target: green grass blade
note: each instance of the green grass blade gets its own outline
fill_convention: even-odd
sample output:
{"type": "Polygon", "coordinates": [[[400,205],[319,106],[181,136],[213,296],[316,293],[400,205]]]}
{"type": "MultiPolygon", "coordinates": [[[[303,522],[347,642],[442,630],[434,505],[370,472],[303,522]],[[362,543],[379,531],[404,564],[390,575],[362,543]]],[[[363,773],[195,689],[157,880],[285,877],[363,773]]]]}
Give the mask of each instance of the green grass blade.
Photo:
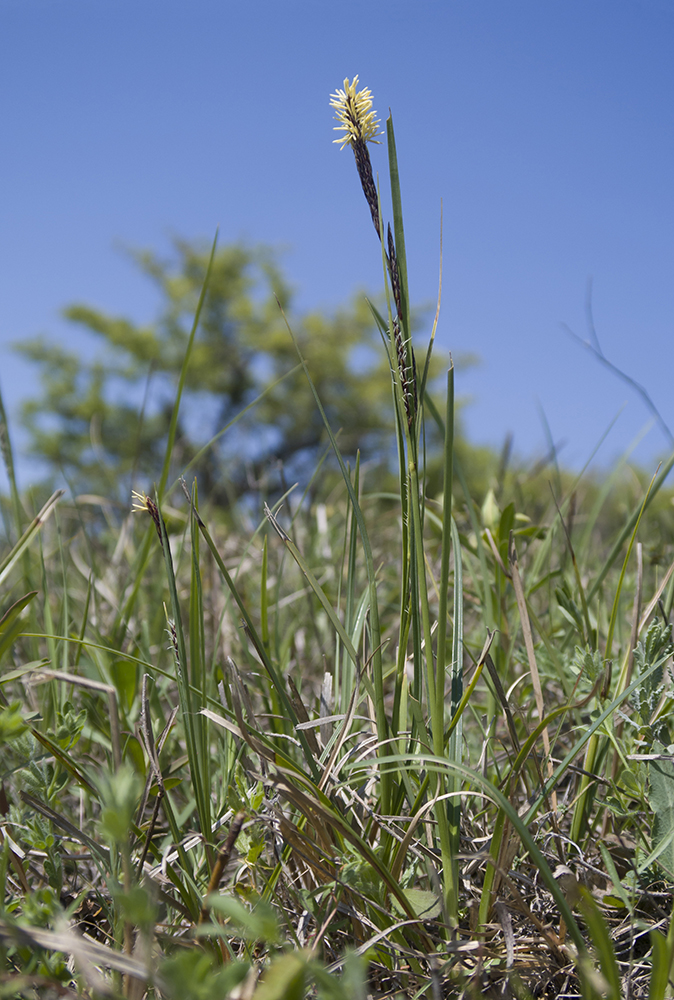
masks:
{"type": "MultiPolygon", "coordinates": [[[[586,951],[584,939],[573,913],[547,862],[534,840],[527,824],[500,789],[479,772],[464,765],[428,754],[419,753],[412,760],[402,755],[393,755],[389,765],[399,767],[405,766],[417,769],[424,767],[428,770],[454,771],[470,785],[478,787],[505,815],[515,829],[532,861],[539,871],[546,886],[551,893],[577,948],[582,952],[586,951]]],[[[344,772],[363,766],[346,762],[344,772]]]]}
{"type": "Polygon", "coordinates": [[[207,843],[211,842],[212,834],[210,819],[210,804],[204,797],[204,789],[210,787],[204,783],[203,766],[199,751],[199,744],[195,730],[195,714],[189,679],[189,664],[181,611],[169,541],[157,493],[155,499],[157,508],[163,554],[170,599],[171,617],[167,622],[169,635],[175,653],[176,677],[188,760],[192,784],[201,833],[207,843]]]}
{"type": "Polygon", "coordinates": [[[24,516],[16,481],[13,452],[9,430],[9,426],[5,410],[3,396],[0,390],[0,448],[9,483],[15,529],[17,538],[21,537],[24,516]]]}
{"type": "Polygon", "coordinates": [[[569,766],[582,750],[591,738],[604,723],[629,697],[641,684],[657,670],[661,668],[668,657],[664,657],[654,663],[617,696],[593,721],[590,726],[583,730],[582,734],[557,767],[541,792],[537,794],[526,815],[525,820],[527,824],[532,822],[540,805],[549,795],[563,777],[569,766]]]}
{"type": "Polygon", "coordinates": [[[0,562],[0,585],[4,582],[19,559],[29,546],[53,512],[58,502],[64,494],[65,490],[57,490],[49,499],[29,525],[11,550],[0,562]]]}
{"type": "MultiPolygon", "coordinates": [[[[452,534],[453,449],[454,431],[454,370],[452,365],[447,374],[447,394],[443,465],[443,500],[442,523],[442,540],[437,639],[437,657],[438,671],[444,671],[446,662],[447,606],[449,583],[449,571],[452,534]]],[[[452,695],[452,714],[458,705],[452,695]]]]}
{"type": "MultiPolygon", "coordinates": [[[[299,721],[280,677],[258,634],[250,615],[228,570],[211,536],[205,523],[197,512],[196,516],[200,531],[237,606],[241,615],[245,630],[262,662],[281,701],[288,720],[295,728],[299,721]]],[[[310,770],[314,778],[318,780],[319,774],[317,765],[305,734],[302,730],[298,730],[297,734],[310,770]]]]}
{"type": "MultiPolygon", "coordinates": [[[[584,765],[584,773],[581,779],[579,793],[575,804],[570,833],[571,840],[576,843],[580,843],[580,839],[585,829],[587,820],[587,813],[591,799],[589,792],[594,780],[591,776],[594,771],[595,761],[599,747],[599,736],[595,733],[588,743],[584,765]]],[[[620,598],[627,568],[640,523],[648,503],[650,494],[655,482],[656,477],[654,476],[646,493],[629,540],[627,551],[624,558],[613,603],[606,641],[605,660],[608,664],[611,659],[613,637],[620,604],[620,598]]]]}
{"type": "Polygon", "coordinates": [[[658,930],[652,929],[650,935],[652,952],[651,957],[651,973],[648,996],[649,1000],[664,1000],[667,994],[672,958],[666,939],[658,930]]]}
{"type": "MultiPolygon", "coordinates": [[[[391,751],[387,743],[389,728],[384,699],[383,671],[376,574],[370,541],[362,511],[349,474],[334,435],[296,338],[284,314],[283,314],[286,325],[296,350],[340,468],[350,501],[358,526],[365,557],[370,597],[370,626],[372,638],[372,671],[375,694],[375,708],[377,728],[380,747],[379,751],[384,757],[391,751]]],[[[389,813],[391,801],[391,774],[385,769],[382,773],[382,809],[384,813],[389,813]]]]}
{"type": "Polygon", "coordinates": [[[217,231],[212,247],[205,277],[196,310],[181,369],[169,427],[167,445],[161,476],[157,492],[158,496],[162,500],[168,479],[171,459],[177,430],[180,405],[193,345],[200,319],[201,313],[207,292],[217,245],[218,236],[217,231]]]}
{"type": "Polygon", "coordinates": [[[210,832],[212,826],[210,802],[211,777],[210,772],[210,756],[208,738],[208,726],[200,711],[207,705],[208,683],[206,664],[204,612],[201,574],[199,560],[200,549],[199,544],[200,536],[195,512],[198,508],[197,484],[195,479],[193,487],[190,523],[191,553],[191,574],[189,618],[190,668],[191,690],[186,691],[187,698],[191,696],[195,746],[196,752],[199,759],[199,770],[197,776],[200,781],[199,798],[204,814],[204,820],[210,832]],[[200,691],[201,698],[191,695],[191,691],[200,691]]]}
{"type": "MultiPolygon", "coordinates": [[[[401,290],[401,297],[403,314],[401,318],[404,326],[403,336],[408,339],[411,334],[409,311],[409,301],[407,267],[400,184],[398,164],[392,116],[388,117],[386,124],[387,132],[388,156],[396,253],[401,290]]],[[[383,237],[382,244],[386,243],[383,237]]],[[[382,238],[384,233],[382,226],[382,238]]]]}
{"type": "Polygon", "coordinates": [[[673,451],[655,478],[647,496],[647,502],[636,507],[615,541],[600,571],[594,581],[587,595],[588,604],[596,594],[613,564],[619,555],[625,541],[630,535],[641,516],[656,496],[674,465],[674,453],[673,451]]]}
{"type": "Polygon", "coordinates": [[[603,995],[609,1000],[621,1000],[622,995],[620,974],[613,945],[605,922],[597,904],[589,892],[585,887],[580,887],[580,899],[579,906],[588,929],[600,961],[601,970],[606,982],[607,990],[603,995]]]}

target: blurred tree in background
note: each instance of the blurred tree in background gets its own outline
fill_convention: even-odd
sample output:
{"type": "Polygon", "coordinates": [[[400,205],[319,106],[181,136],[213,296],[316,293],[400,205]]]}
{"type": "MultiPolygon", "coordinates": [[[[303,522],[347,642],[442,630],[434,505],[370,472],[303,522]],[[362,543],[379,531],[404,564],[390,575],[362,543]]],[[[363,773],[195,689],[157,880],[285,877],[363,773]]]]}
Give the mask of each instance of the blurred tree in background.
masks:
{"type": "MultiPolygon", "coordinates": [[[[363,295],[330,316],[319,312],[293,314],[290,292],[269,249],[231,245],[218,249],[188,371],[173,457],[176,476],[192,461],[203,491],[219,502],[231,502],[246,492],[278,488],[281,463],[289,480],[308,476],[325,441],[324,428],[291,339],[280,306],[293,329],[344,454],[352,457],[359,448],[367,458],[386,465],[393,443],[391,435],[390,373],[379,335],[363,295]],[[200,458],[198,452],[227,426],[200,458]]],[[[99,338],[103,350],[95,360],[86,360],[78,352],[40,337],[16,347],[39,366],[42,393],[23,405],[22,419],[31,436],[31,452],[67,479],[73,489],[126,499],[132,486],[148,485],[159,478],[178,379],[209,259],[207,247],[176,240],[172,257],[166,260],[149,251],[134,254],[138,265],[159,290],[161,305],[155,322],[143,326],[78,303],[65,309],[65,317],[99,338]]]]}
{"type": "MultiPolygon", "coordinates": [[[[296,481],[307,485],[327,444],[324,428],[285,322],[287,315],[344,456],[352,460],[358,450],[370,465],[366,487],[379,492],[398,488],[391,481],[395,443],[392,419],[391,380],[386,353],[364,295],[355,296],[351,303],[330,315],[316,311],[298,315],[275,257],[268,248],[235,244],[218,249],[187,373],[171,473],[197,474],[201,495],[227,508],[246,495],[274,496],[296,481]]],[[[30,452],[51,470],[49,489],[66,481],[75,494],[95,493],[128,505],[131,488],[149,489],[160,477],[179,376],[210,256],[210,247],[175,240],[171,256],[165,259],[150,251],[133,254],[137,264],[158,290],[159,307],[155,321],[144,326],[79,303],[65,309],[65,317],[99,341],[100,352],[93,360],[71,346],[43,337],[19,344],[16,349],[36,363],[42,390],[22,405],[22,420],[30,434],[30,452]]],[[[503,507],[506,494],[538,522],[550,503],[551,490],[557,498],[576,488],[574,475],[558,468],[555,450],[537,461],[516,456],[507,442],[502,453],[468,444],[460,432],[455,439],[455,469],[461,468],[468,493],[479,506],[491,491],[503,507]]],[[[603,524],[609,535],[622,522],[650,477],[625,474],[603,512],[603,524]]],[[[425,425],[426,495],[433,498],[441,492],[442,470],[435,425],[429,417],[425,425]]],[[[444,413],[443,386],[447,355],[435,352],[430,388],[440,412],[444,413]]],[[[585,474],[577,505],[592,503],[602,479],[585,474]]],[[[650,522],[671,516],[669,493],[664,490],[650,510],[650,522]]],[[[330,452],[317,484],[324,490],[332,484],[330,452]]],[[[655,552],[669,529],[662,524],[652,542],[655,552]]],[[[467,502],[462,487],[455,481],[459,504],[467,502]]],[[[425,354],[417,347],[417,368],[422,371],[425,354]]]]}

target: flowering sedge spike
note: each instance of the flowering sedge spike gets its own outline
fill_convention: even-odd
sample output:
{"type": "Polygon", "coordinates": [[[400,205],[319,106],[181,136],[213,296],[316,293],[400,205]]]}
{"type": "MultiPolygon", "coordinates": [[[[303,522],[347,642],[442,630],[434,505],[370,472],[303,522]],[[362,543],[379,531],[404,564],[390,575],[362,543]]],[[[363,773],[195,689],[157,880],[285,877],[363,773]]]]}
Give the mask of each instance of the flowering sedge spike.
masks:
{"type": "MultiPolygon", "coordinates": [[[[344,80],[344,90],[337,90],[331,97],[330,105],[337,111],[335,118],[339,123],[334,130],[344,133],[335,142],[344,147],[349,144],[354,152],[358,172],[376,231],[381,241],[378,198],[367,142],[378,142],[377,136],[381,134],[376,114],[372,109],[372,95],[368,88],[357,92],[358,76],[350,83],[348,78],[344,80]]],[[[397,315],[394,319],[392,335],[395,342],[400,380],[408,425],[411,429],[417,409],[416,363],[411,343],[403,335],[404,324],[400,278],[395,245],[390,225],[387,234],[386,258],[397,315]]]]}
{"type": "Polygon", "coordinates": [[[343,147],[347,144],[354,146],[356,142],[378,142],[377,136],[381,134],[376,114],[372,109],[372,98],[371,91],[366,88],[358,92],[356,88],[358,83],[358,74],[350,84],[348,77],[344,81],[344,90],[338,90],[332,95],[330,105],[338,111],[334,118],[341,123],[335,127],[335,131],[342,131],[346,134],[333,141],[343,147]]]}
{"type": "Polygon", "coordinates": [[[159,539],[162,544],[162,534],[159,510],[154,500],[144,493],[132,491],[132,511],[139,511],[149,513],[155,525],[159,539]]]}
{"type": "Polygon", "coordinates": [[[358,76],[356,75],[350,84],[348,77],[344,81],[344,90],[337,90],[331,97],[330,105],[338,112],[334,117],[339,123],[334,130],[345,133],[334,141],[344,147],[349,144],[353,149],[361,183],[377,233],[381,238],[379,222],[379,204],[367,143],[372,142],[378,143],[377,136],[381,134],[376,114],[372,109],[372,97],[369,88],[357,92],[358,76]]]}

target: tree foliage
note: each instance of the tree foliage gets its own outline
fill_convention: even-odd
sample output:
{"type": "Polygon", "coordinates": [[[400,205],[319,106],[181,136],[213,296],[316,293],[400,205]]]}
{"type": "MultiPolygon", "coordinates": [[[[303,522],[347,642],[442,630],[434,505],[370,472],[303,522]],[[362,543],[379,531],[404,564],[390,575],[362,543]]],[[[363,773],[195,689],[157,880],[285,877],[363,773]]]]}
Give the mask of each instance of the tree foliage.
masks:
{"type": "MultiPolygon", "coordinates": [[[[289,478],[312,466],[324,441],[323,427],[286,324],[287,316],[345,455],[353,455],[358,449],[383,462],[390,448],[390,373],[369,306],[362,295],[330,315],[315,311],[299,315],[293,310],[291,294],[271,251],[234,244],[218,249],[189,366],[173,456],[175,475],[191,464],[203,487],[217,500],[233,499],[250,489],[272,488],[282,462],[289,478]]],[[[65,317],[97,338],[101,349],[92,361],[67,347],[39,337],[16,347],[39,366],[42,394],[24,404],[22,418],[31,435],[31,452],[47,462],[54,473],[64,475],[75,489],[124,496],[132,485],[152,483],[160,473],[179,374],[209,258],[208,248],[176,239],[169,259],[147,250],[133,255],[138,265],[159,291],[160,305],[155,321],[145,326],[80,303],[66,308],[65,317]]]]}

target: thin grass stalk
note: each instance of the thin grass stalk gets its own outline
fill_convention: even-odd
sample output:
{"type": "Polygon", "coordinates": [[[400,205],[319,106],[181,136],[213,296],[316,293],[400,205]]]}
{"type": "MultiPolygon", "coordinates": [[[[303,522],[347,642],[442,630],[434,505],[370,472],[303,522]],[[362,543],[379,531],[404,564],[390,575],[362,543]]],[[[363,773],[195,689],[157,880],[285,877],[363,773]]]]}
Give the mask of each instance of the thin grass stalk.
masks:
{"type": "MultiPolygon", "coordinates": [[[[578,844],[586,826],[588,809],[591,798],[589,793],[594,781],[593,774],[599,747],[600,735],[594,734],[588,744],[579,791],[574,810],[570,833],[571,840],[578,844]]],[[[621,595],[628,564],[639,527],[657,477],[657,473],[652,478],[635,522],[621,570],[613,603],[607,636],[604,659],[607,671],[611,669],[611,661],[613,637],[618,614],[621,595]]]]}
{"type": "MultiPolygon", "coordinates": [[[[24,516],[16,481],[13,451],[2,393],[0,390],[0,450],[10,486],[10,493],[16,538],[20,539],[22,532],[22,524],[24,516]]],[[[24,576],[29,572],[29,563],[24,559],[24,576]]],[[[30,578],[27,576],[27,584],[30,578]]]]}
{"type": "MultiPolygon", "coordinates": [[[[376,722],[379,745],[378,753],[383,759],[390,754],[390,748],[387,742],[389,729],[384,700],[383,667],[376,575],[369,537],[361,508],[347,469],[298,343],[285,315],[282,310],[283,317],[301,363],[313,396],[320,413],[341,472],[358,526],[365,558],[370,600],[370,626],[372,641],[371,669],[376,698],[375,702],[376,722]]],[[[381,774],[381,805],[383,814],[389,814],[392,800],[392,777],[390,772],[382,767],[381,774]]]]}
{"type": "Polygon", "coordinates": [[[583,885],[580,889],[579,908],[589,932],[599,958],[601,969],[606,985],[606,991],[601,994],[609,1000],[621,1000],[622,994],[620,973],[613,944],[610,937],[605,921],[597,904],[587,889],[583,885]]]}
{"type": "MultiPolygon", "coordinates": [[[[466,507],[476,541],[480,566],[480,573],[475,585],[481,589],[480,607],[482,612],[485,627],[491,631],[498,627],[497,617],[494,607],[494,601],[492,592],[487,582],[488,577],[487,564],[480,526],[475,513],[474,505],[462,466],[456,454],[453,454],[453,471],[460,484],[466,503],[466,507]]],[[[424,405],[428,410],[433,418],[444,440],[446,432],[446,425],[432,397],[427,393],[424,397],[424,405]]]]}
{"type": "Polygon", "coordinates": [[[663,948],[653,940],[655,936],[661,937],[657,931],[651,931],[651,941],[653,945],[653,955],[651,959],[652,966],[651,975],[651,985],[648,999],[657,1000],[666,995],[666,990],[672,975],[674,967],[674,911],[669,920],[669,926],[663,948]]]}
{"type": "MultiPolygon", "coordinates": [[[[286,719],[294,727],[298,726],[299,720],[286,691],[283,682],[261,640],[245,605],[204,522],[197,513],[197,521],[201,533],[240,612],[245,631],[262,663],[283,706],[286,719]]],[[[313,754],[303,731],[297,729],[296,734],[300,742],[306,761],[315,780],[319,779],[319,773],[313,754]]]]}
{"type": "Polygon", "coordinates": [[[557,767],[542,789],[538,791],[523,821],[528,824],[532,822],[541,804],[550,794],[564,776],[569,766],[583,749],[591,738],[611,715],[620,707],[641,684],[666,662],[668,656],[664,656],[650,667],[618,695],[609,704],[582,734],[557,767]]]}
{"type": "MultiPolygon", "coordinates": [[[[395,755],[390,762],[391,766],[414,768],[424,767],[429,771],[437,770],[454,771],[467,783],[478,788],[505,814],[505,818],[511,823],[547,888],[552,895],[563,919],[576,946],[581,953],[586,953],[586,946],[581,932],[572,910],[550,868],[528,828],[527,820],[519,816],[517,810],[500,789],[480,773],[464,765],[426,754],[420,754],[412,762],[408,758],[395,755]]],[[[345,772],[360,765],[347,764],[343,765],[345,772]]]]}
{"type": "MultiPolygon", "coordinates": [[[[447,626],[447,604],[449,584],[449,574],[451,543],[453,466],[454,412],[454,370],[452,364],[447,374],[447,395],[444,446],[443,504],[442,521],[442,540],[437,639],[437,661],[438,671],[445,671],[447,626]]],[[[452,715],[457,708],[452,700],[452,715]]]]}
{"type": "MultiPolygon", "coordinates": [[[[410,460],[410,487],[413,530],[411,536],[412,554],[416,572],[416,581],[419,588],[418,600],[414,604],[412,613],[417,619],[420,613],[425,652],[425,672],[431,721],[433,751],[436,756],[442,756],[444,752],[444,671],[440,664],[436,667],[433,657],[433,650],[421,520],[418,477],[414,462],[410,460]]],[[[458,908],[457,888],[454,877],[454,862],[451,836],[446,803],[443,798],[445,791],[445,777],[439,771],[436,775],[436,794],[439,801],[435,814],[437,822],[442,862],[445,899],[451,922],[455,922],[458,908]]]]}
{"type": "MultiPolygon", "coordinates": [[[[310,587],[320,602],[335,632],[340,638],[345,650],[360,675],[361,659],[351,639],[324,591],[309,568],[304,558],[293,541],[282,528],[273,514],[267,506],[266,509],[267,517],[305,577],[310,587]]],[[[378,696],[376,690],[369,687],[368,694],[375,700],[378,696]]],[[[369,682],[367,678],[363,676],[363,682],[367,689],[369,682]]]]}
{"type": "Polygon", "coordinates": [[[650,1000],[665,1000],[669,983],[672,960],[671,950],[668,946],[668,941],[659,931],[654,929],[650,931],[651,951],[651,973],[648,996],[650,1000]]]}
{"type": "Polygon", "coordinates": [[[400,181],[392,115],[388,116],[386,123],[388,158],[395,240],[395,253],[398,273],[400,281],[401,314],[399,318],[403,325],[403,336],[410,337],[410,323],[407,269],[400,181]]]}
{"type": "Polygon", "coordinates": [[[205,719],[201,714],[201,709],[206,707],[208,689],[205,653],[205,634],[202,583],[200,568],[199,530],[195,512],[198,508],[198,495],[196,479],[193,486],[190,525],[191,551],[191,578],[189,612],[190,678],[192,691],[200,692],[200,696],[186,692],[192,703],[192,715],[196,750],[199,758],[199,770],[197,776],[201,783],[200,797],[209,834],[205,843],[209,845],[212,820],[210,797],[211,780],[210,769],[210,751],[208,739],[208,727],[205,719]]]}
{"type": "Polygon", "coordinates": [[[623,563],[613,603],[606,643],[605,658],[607,661],[611,658],[613,637],[619,609],[619,602],[630,557],[642,517],[649,502],[649,498],[657,476],[657,472],[651,480],[632,532],[626,554],[623,563]]]}
{"type": "MultiPolygon", "coordinates": [[[[54,511],[58,502],[64,494],[65,490],[57,490],[48,500],[24,531],[20,534],[20,522],[17,529],[17,542],[5,556],[0,561],[0,584],[3,584],[20,558],[23,563],[23,574],[28,584],[35,577],[31,568],[28,548],[36,537],[40,534],[43,526],[54,511]]],[[[47,606],[48,602],[47,597],[45,570],[42,552],[42,542],[39,546],[42,586],[42,592],[45,596],[44,605],[49,618],[49,625],[44,629],[48,634],[53,633],[50,610],[47,606]]],[[[39,627],[37,606],[33,605],[30,610],[31,632],[37,632],[39,627]]],[[[49,636],[48,640],[52,666],[57,666],[55,658],[55,648],[52,640],[49,636]]],[[[32,656],[37,659],[39,655],[39,645],[32,643],[32,656]]],[[[24,632],[24,636],[28,636],[29,632],[24,632]]]]}
{"type": "MultiPolygon", "coordinates": [[[[433,671],[432,647],[430,663],[427,657],[430,672],[436,672],[435,689],[435,705],[433,709],[433,744],[435,754],[442,756],[445,744],[444,717],[447,623],[450,555],[453,541],[455,566],[454,583],[454,624],[451,673],[451,715],[453,719],[461,701],[462,693],[461,688],[462,674],[460,660],[463,639],[461,626],[462,588],[460,546],[452,515],[454,419],[454,368],[451,364],[447,374],[447,393],[445,422],[441,566],[440,572],[436,667],[433,671]]],[[[448,839],[443,864],[445,887],[445,899],[450,919],[456,920],[458,913],[458,867],[455,856],[459,846],[460,833],[461,803],[458,797],[438,806],[445,817],[449,813],[448,839]]],[[[461,720],[458,718],[449,740],[449,759],[457,763],[461,763],[462,733],[461,720]]],[[[448,785],[448,791],[459,792],[460,778],[453,774],[448,785]]],[[[444,820],[438,819],[441,841],[444,835],[444,820]]],[[[438,791],[441,796],[444,789],[438,786],[438,791]]]]}
{"type": "Polygon", "coordinates": [[[64,494],[64,490],[60,489],[55,492],[44,505],[28,526],[10,551],[0,562],[0,585],[4,582],[18,560],[22,556],[55,509],[56,505],[64,494]]]}
{"type": "MultiPolygon", "coordinates": [[[[410,593],[412,585],[410,550],[410,516],[409,489],[405,458],[405,446],[404,423],[401,417],[399,394],[395,379],[392,379],[392,391],[396,421],[396,439],[398,458],[399,491],[401,508],[400,566],[400,601],[398,643],[393,718],[393,731],[398,732],[405,727],[405,720],[401,725],[398,706],[407,657],[407,647],[411,621],[411,610],[410,593]]],[[[420,685],[414,684],[414,697],[421,699],[420,685]]]]}
{"type": "Polygon", "coordinates": [[[177,429],[180,405],[193,345],[210,280],[218,239],[218,232],[216,231],[212,246],[206,273],[200,294],[179,377],[177,389],[169,426],[167,445],[159,485],[156,491],[160,501],[163,497],[168,479],[170,465],[177,429]]]}
{"type": "Polygon", "coordinates": [[[204,782],[202,764],[199,751],[199,742],[195,728],[195,715],[189,680],[187,649],[182,621],[182,617],[169,542],[157,492],[155,496],[155,502],[168,586],[171,611],[171,619],[167,621],[169,636],[175,658],[177,687],[185,735],[185,740],[192,785],[201,833],[206,843],[210,842],[212,835],[210,820],[210,805],[209,796],[204,794],[204,790],[209,787],[204,782]]]}
{"type": "Polygon", "coordinates": [[[76,668],[79,664],[83,647],[82,641],[86,633],[89,617],[89,611],[92,597],[94,593],[94,576],[93,569],[89,575],[84,607],[82,613],[82,620],[79,633],[73,665],[76,668]]]}
{"type": "MultiPolygon", "coordinates": [[[[62,632],[64,636],[68,636],[70,631],[69,592],[67,577],[67,573],[63,548],[63,539],[58,517],[55,520],[56,524],[60,563],[62,578],[62,593],[61,610],[62,632]]],[[[65,640],[62,644],[61,657],[61,668],[66,674],[69,669],[69,660],[70,644],[69,640],[65,640]]]]}
{"type": "MultiPolygon", "coordinates": [[[[144,670],[157,675],[168,681],[176,680],[173,672],[162,669],[155,664],[140,657],[136,657],[129,653],[124,653],[124,658],[130,662],[136,664],[144,670]]],[[[52,637],[63,641],[67,639],[73,643],[77,642],[88,649],[110,655],[111,646],[82,639],[76,640],[69,636],[56,635],[52,637]]],[[[51,637],[45,632],[34,633],[23,632],[24,637],[47,640],[51,637]]],[[[27,672],[36,669],[36,664],[43,666],[47,665],[48,660],[41,660],[22,668],[22,672],[27,672]]],[[[221,701],[209,695],[207,701],[211,706],[222,709],[221,701]]],[[[189,688],[193,695],[200,695],[200,691],[194,688],[190,683],[189,688]]],[[[99,671],[103,671],[99,664],[99,671]]]]}
{"type": "MultiPolygon", "coordinates": [[[[39,537],[39,553],[42,584],[44,632],[46,639],[49,658],[54,671],[59,669],[58,654],[60,640],[55,634],[50,599],[51,589],[48,582],[42,542],[42,537],[39,537]]],[[[50,685],[45,705],[42,706],[46,728],[53,727],[58,713],[62,707],[61,690],[59,685],[50,685]]]]}
{"type": "MultiPolygon", "coordinates": [[[[442,292],[443,260],[443,209],[441,200],[440,219],[440,235],[439,268],[438,294],[435,314],[432,326],[430,338],[419,389],[419,395],[420,407],[425,403],[427,385],[430,369],[431,358],[436,335],[440,311],[442,292]]],[[[453,363],[450,356],[450,364],[453,368],[453,363]]]]}
{"type": "MultiPolygon", "coordinates": [[[[410,476],[411,455],[416,455],[416,434],[412,435],[408,414],[409,401],[406,401],[396,335],[404,342],[409,328],[407,279],[402,206],[392,121],[390,117],[387,121],[387,134],[389,149],[389,167],[396,242],[388,254],[384,239],[381,240],[382,265],[388,316],[388,325],[374,309],[388,355],[391,375],[399,474],[399,490],[401,506],[401,555],[400,618],[392,724],[394,734],[400,730],[399,710],[401,690],[407,656],[407,646],[410,628],[412,633],[414,676],[411,694],[420,706],[423,702],[424,675],[422,650],[424,633],[418,612],[421,587],[418,562],[414,556],[414,517],[412,509],[413,488],[410,476]],[[402,243],[402,267],[398,269],[396,245],[399,235],[402,243]],[[393,285],[393,271],[396,267],[398,302],[393,285]],[[392,294],[395,302],[395,316],[391,301],[392,294]]],[[[379,233],[385,232],[378,191],[379,233]]],[[[422,735],[412,726],[412,743],[422,735]]]]}
{"type": "MultiPolygon", "coordinates": [[[[585,464],[573,481],[567,492],[566,498],[560,500],[558,507],[559,522],[565,527],[562,519],[566,511],[571,497],[574,493],[618,418],[618,414],[609,424],[590,454],[585,464]]],[[[617,475],[619,466],[607,479],[607,488],[601,490],[599,499],[593,507],[582,535],[577,550],[581,555],[590,551],[589,540],[596,524],[596,520],[617,475]]],[[[557,520],[550,527],[540,545],[536,548],[530,570],[529,577],[534,583],[540,579],[543,565],[550,559],[553,543],[556,537],[557,520]]],[[[580,599],[586,601],[584,590],[580,599]]]]}
{"type": "MultiPolygon", "coordinates": [[[[387,256],[382,238],[382,250],[385,272],[389,279],[396,306],[396,317],[392,316],[391,301],[385,280],[389,313],[389,334],[387,344],[395,391],[395,411],[400,443],[404,438],[404,448],[399,445],[399,459],[406,457],[408,475],[404,478],[401,470],[401,498],[403,510],[411,521],[409,536],[412,599],[410,608],[415,655],[415,695],[421,700],[418,682],[425,662],[425,677],[434,753],[442,755],[444,751],[444,663],[437,666],[434,661],[423,530],[419,474],[419,438],[420,424],[413,399],[417,392],[415,381],[413,395],[402,380],[416,379],[412,348],[409,339],[409,318],[407,278],[402,207],[393,124],[390,116],[387,125],[391,190],[396,239],[387,256]],[[407,369],[403,372],[396,342],[396,322],[404,347],[404,363],[407,369]],[[394,287],[394,266],[397,270],[398,288],[394,287]],[[423,638],[424,655],[420,651],[423,638]],[[403,495],[403,480],[406,488],[403,495]]],[[[456,921],[458,906],[451,841],[446,804],[443,800],[436,811],[444,877],[446,903],[452,923],[456,921]]],[[[444,793],[444,775],[437,773],[436,778],[436,795],[440,800],[444,793]]],[[[383,222],[380,208],[380,230],[383,234],[383,222]]]]}
{"type": "Polygon", "coordinates": [[[505,810],[499,809],[493,825],[493,830],[489,850],[489,854],[492,863],[486,865],[478,909],[478,927],[485,927],[489,920],[493,904],[494,886],[497,873],[497,867],[503,843],[503,839],[507,823],[505,810]]]}
{"type": "Polygon", "coordinates": [[[636,507],[617,538],[599,573],[595,579],[587,595],[588,603],[595,596],[614,562],[619,554],[625,541],[630,535],[641,516],[653,500],[664,483],[669,473],[674,466],[674,451],[652,481],[645,504],[640,504],[636,507]]]}
{"type": "MultiPolygon", "coordinates": [[[[403,396],[398,370],[397,358],[391,333],[393,322],[388,283],[388,259],[382,244],[382,263],[389,320],[388,325],[373,304],[369,303],[372,314],[379,329],[389,360],[398,462],[399,492],[401,512],[400,563],[400,598],[398,638],[393,708],[391,718],[391,729],[394,734],[406,728],[406,720],[402,718],[400,708],[402,687],[404,682],[410,627],[412,627],[414,676],[412,687],[412,697],[421,703],[423,699],[423,675],[421,669],[421,641],[417,619],[412,620],[412,612],[418,591],[415,581],[415,570],[412,564],[410,537],[411,532],[410,491],[406,455],[406,421],[403,396]]],[[[415,732],[413,727],[412,742],[422,734],[415,732]]],[[[380,209],[380,230],[384,227],[380,209]]]]}
{"type": "MultiPolygon", "coordinates": [[[[464,693],[463,676],[463,643],[464,639],[462,550],[457,526],[452,517],[451,526],[454,566],[453,635],[452,639],[451,688],[450,702],[452,719],[456,721],[449,736],[448,754],[451,761],[461,764],[463,753],[463,730],[461,705],[464,693]]],[[[451,799],[450,811],[452,842],[452,847],[454,854],[459,851],[461,812],[461,798],[451,799]]],[[[458,867],[453,875],[458,886],[458,867]]],[[[460,790],[455,784],[454,792],[460,790]]]]}
{"type": "MultiPolygon", "coordinates": [[[[345,543],[348,553],[346,584],[346,593],[344,619],[345,629],[355,646],[354,628],[356,613],[356,596],[355,592],[357,568],[357,524],[351,508],[349,508],[349,515],[345,524],[345,543]]],[[[336,671],[341,668],[341,675],[335,679],[339,695],[340,710],[343,714],[347,711],[355,681],[354,664],[347,650],[338,645],[339,658],[335,661],[336,671]]],[[[354,474],[354,492],[358,495],[360,487],[360,458],[358,454],[354,474]]],[[[337,633],[337,644],[341,643],[337,633]]]]}

